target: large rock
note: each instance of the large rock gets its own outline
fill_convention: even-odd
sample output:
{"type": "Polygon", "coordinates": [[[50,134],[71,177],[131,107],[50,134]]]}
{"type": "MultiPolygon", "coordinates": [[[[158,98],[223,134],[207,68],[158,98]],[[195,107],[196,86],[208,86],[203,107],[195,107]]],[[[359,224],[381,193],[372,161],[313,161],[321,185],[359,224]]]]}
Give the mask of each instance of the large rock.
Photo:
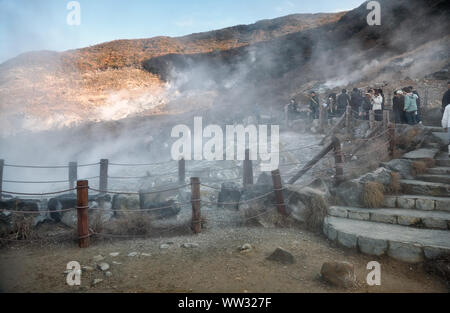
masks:
{"type": "MultiPolygon", "coordinates": [[[[88,211],[88,218],[89,226],[92,227],[98,224],[102,224],[108,222],[113,216],[113,212],[110,207],[105,207],[101,209],[91,207],[88,211]]],[[[63,213],[60,219],[60,222],[72,228],[77,228],[78,219],[77,214],[78,214],[76,209],[74,209],[63,213]]]]}
{"type": "Polygon", "coordinates": [[[311,230],[322,230],[323,220],[326,214],[327,208],[326,202],[327,191],[309,187],[305,187],[293,185],[286,185],[287,193],[288,195],[285,199],[289,214],[297,221],[304,223],[306,227],[311,230]]]}
{"type": "Polygon", "coordinates": [[[262,172],[259,176],[256,182],[257,185],[268,185],[273,186],[273,183],[271,175],[270,175],[266,172],[262,172]]]}
{"type": "MultiPolygon", "coordinates": [[[[59,212],[57,211],[70,209],[72,208],[76,208],[77,202],[77,195],[73,193],[68,194],[63,194],[53,198],[49,199],[47,206],[48,211],[51,211],[50,216],[53,220],[57,222],[61,221],[64,212],[59,212]]],[[[88,195],[88,199],[90,207],[94,202],[98,203],[100,201],[107,204],[112,198],[108,195],[100,195],[88,195]]]]}
{"type": "Polygon", "coordinates": [[[233,182],[226,182],[221,184],[221,189],[218,196],[218,205],[222,207],[233,208],[238,208],[238,204],[240,200],[241,196],[241,191],[239,185],[233,182]],[[222,203],[237,203],[234,205],[225,205],[222,203]]]}
{"type": "Polygon", "coordinates": [[[362,205],[362,196],[365,183],[370,182],[377,182],[386,186],[390,186],[392,183],[392,179],[391,170],[386,168],[381,167],[371,172],[367,173],[363,175],[358,178],[343,182],[338,186],[335,190],[336,195],[342,204],[350,206],[358,207],[362,205]]]}
{"type": "Polygon", "coordinates": [[[353,264],[346,262],[326,262],[322,265],[321,272],[321,276],[328,282],[336,286],[346,288],[350,288],[354,286],[356,282],[356,277],[353,264]]]}
{"type": "Polygon", "coordinates": [[[186,202],[190,201],[190,193],[186,189],[186,187],[180,187],[180,184],[176,183],[172,183],[161,187],[157,187],[149,189],[141,189],[139,196],[139,207],[143,210],[147,210],[151,216],[157,219],[170,217],[178,214],[182,208],[189,206],[186,202]]]}
{"type": "Polygon", "coordinates": [[[118,194],[113,196],[112,203],[112,209],[115,217],[125,216],[140,209],[140,203],[139,196],[137,195],[128,195],[118,194]]]}
{"type": "Polygon", "coordinates": [[[413,126],[404,124],[396,124],[396,146],[402,150],[411,151],[420,148],[424,143],[432,141],[432,132],[422,126],[418,125],[413,126]]]}
{"type": "Polygon", "coordinates": [[[259,225],[265,227],[270,227],[276,224],[280,221],[280,216],[277,211],[274,204],[275,202],[275,198],[272,186],[264,185],[249,185],[243,188],[238,208],[242,213],[244,222],[259,225]]]}
{"type": "Polygon", "coordinates": [[[1,200],[0,203],[0,209],[6,210],[19,211],[39,211],[40,205],[40,200],[28,199],[23,199],[14,198],[6,200],[1,200]]]}
{"type": "Polygon", "coordinates": [[[404,159],[394,159],[388,162],[384,163],[380,165],[392,171],[399,173],[402,178],[407,179],[413,179],[414,177],[412,174],[412,163],[414,163],[410,160],[404,159]]]}
{"type": "Polygon", "coordinates": [[[278,262],[284,264],[291,264],[295,263],[295,259],[293,255],[289,252],[282,248],[278,247],[275,251],[266,258],[268,260],[278,262]]]}

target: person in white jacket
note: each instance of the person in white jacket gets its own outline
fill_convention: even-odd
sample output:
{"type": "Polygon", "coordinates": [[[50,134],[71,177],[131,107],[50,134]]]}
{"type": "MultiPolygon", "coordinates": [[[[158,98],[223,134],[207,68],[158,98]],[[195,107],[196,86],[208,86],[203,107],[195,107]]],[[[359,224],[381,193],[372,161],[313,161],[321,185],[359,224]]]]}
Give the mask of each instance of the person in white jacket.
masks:
{"type": "Polygon", "coordinates": [[[383,106],[382,108],[383,98],[382,96],[377,89],[375,92],[373,96],[372,97],[372,108],[374,112],[376,122],[377,121],[381,121],[383,117],[383,106]]]}
{"type": "Polygon", "coordinates": [[[444,113],[442,119],[442,127],[446,130],[444,131],[448,132],[449,144],[448,148],[449,150],[449,158],[450,156],[450,104],[446,104],[448,105],[445,107],[444,113]]]}

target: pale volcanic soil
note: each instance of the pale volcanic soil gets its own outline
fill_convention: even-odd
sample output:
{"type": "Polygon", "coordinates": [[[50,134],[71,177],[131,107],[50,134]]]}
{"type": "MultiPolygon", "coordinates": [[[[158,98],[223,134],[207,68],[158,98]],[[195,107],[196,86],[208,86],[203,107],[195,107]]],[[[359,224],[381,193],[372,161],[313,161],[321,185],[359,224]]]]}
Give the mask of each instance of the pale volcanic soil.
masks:
{"type": "Polygon", "coordinates": [[[438,278],[426,273],[421,265],[411,265],[386,258],[378,258],[367,256],[340,248],[327,241],[323,235],[314,234],[296,227],[282,228],[242,227],[206,229],[199,235],[194,235],[187,230],[161,238],[126,240],[122,239],[94,240],[88,249],[79,249],[74,241],[57,244],[16,244],[0,248],[0,292],[86,292],[90,293],[105,292],[185,292],[189,293],[212,292],[236,292],[240,293],[269,292],[281,293],[338,292],[448,292],[445,283],[438,278]],[[354,289],[344,289],[331,286],[320,278],[320,269],[324,261],[351,261],[355,266],[358,283],[354,289]],[[71,287],[66,284],[66,264],[71,261],[77,261],[82,265],[96,266],[93,257],[102,254],[110,267],[112,276],[108,277],[98,269],[91,272],[83,272],[81,279],[81,286],[71,287]],[[291,252],[296,260],[295,264],[285,265],[264,259],[279,246],[291,252]],[[374,260],[381,263],[381,286],[370,287],[366,283],[366,277],[369,272],[366,268],[368,262],[374,260]],[[239,247],[246,243],[252,244],[253,248],[251,252],[243,253],[239,251],[239,247]],[[197,243],[199,247],[189,248],[181,247],[185,243],[197,243]],[[96,277],[104,280],[94,286],[90,285],[96,277]],[[160,249],[163,243],[168,243],[168,249],[160,249]],[[119,251],[119,256],[113,257],[108,254],[119,251]],[[132,252],[138,252],[138,256],[127,256],[132,252]]]}

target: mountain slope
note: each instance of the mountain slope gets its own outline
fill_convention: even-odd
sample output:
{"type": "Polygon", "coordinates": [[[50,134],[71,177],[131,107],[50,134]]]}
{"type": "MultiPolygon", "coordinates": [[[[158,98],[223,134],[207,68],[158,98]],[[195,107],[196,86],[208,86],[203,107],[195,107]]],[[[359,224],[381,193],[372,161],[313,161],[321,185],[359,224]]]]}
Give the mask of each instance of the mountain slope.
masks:
{"type": "Polygon", "coordinates": [[[165,37],[157,37],[148,39],[120,40],[105,43],[86,48],[59,53],[47,51],[25,53],[0,65],[0,103],[2,132],[23,127],[29,129],[49,128],[60,125],[70,125],[88,119],[118,119],[131,113],[159,107],[164,101],[164,84],[158,76],[141,69],[144,60],[173,53],[203,53],[241,47],[287,34],[315,27],[338,20],[345,12],[329,14],[297,14],[270,20],[265,20],[249,25],[241,25],[218,30],[175,38],[165,37]]]}

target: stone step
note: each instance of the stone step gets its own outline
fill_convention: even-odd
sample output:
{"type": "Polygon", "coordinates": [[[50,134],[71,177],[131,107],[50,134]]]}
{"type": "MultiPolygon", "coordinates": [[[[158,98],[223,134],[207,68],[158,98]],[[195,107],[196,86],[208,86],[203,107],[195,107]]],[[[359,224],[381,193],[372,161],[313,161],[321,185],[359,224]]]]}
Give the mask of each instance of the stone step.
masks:
{"type": "Polygon", "coordinates": [[[422,181],[439,183],[450,184],[450,175],[435,175],[427,174],[417,175],[416,178],[418,180],[422,180],[422,181]]]}
{"type": "Polygon", "coordinates": [[[433,175],[450,175],[450,167],[432,167],[434,168],[429,168],[427,169],[427,173],[433,175]]]}
{"type": "Polygon", "coordinates": [[[446,197],[450,196],[450,184],[437,183],[431,182],[426,182],[419,180],[398,180],[402,188],[402,191],[406,194],[426,195],[442,197],[446,197]]]}
{"type": "Polygon", "coordinates": [[[435,159],[436,161],[436,166],[441,167],[450,167],[450,159],[448,155],[448,152],[442,152],[438,154],[435,159]]]}
{"type": "Polygon", "coordinates": [[[433,132],[441,133],[445,133],[445,131],[442,127],[434,126],[424,126],[424,128],[433,132]]]}
{"type": "Polygon", "coordinates": [[[421,229],[393,224],[380,223],[368,221],[355,220],[337,217],[327,216],[324,220],[323,229],[324,233],[330,240],[335,241],[348,248],[356,249],[366,254],[380,256],[386,254],[391,257],[398,260],[411,263],[416,263],[424,261],[424,259],[432,259],[444,254],[450,253],[450,230],[421,229]]]}
{"type": "Polygon", "coordinates": [[[426,159],[433,159],[439,153],[439,149],[429,148],[423,148],[415,150],[414,150],[407,153],[402,156],[403,159],[408,159],[414,161],[426,159]]]}
{"type": "Polygon", "coordinates": [[[435,141],[436,141],[442,146],[448,145],[448,136],[449,136],[447,132],[432,132],[432,136],[434,137],[435,141]]]}
{"type": "Polygon", "coordinates": [[[389,208],[412,209],[429,211],[434,210],[450,212],[450,197],[438,197],[419,195],[393,195],[387,196],[385,195],[383,203],[383,206],[389,208]]]}
{"type": "Polygon", "coordinates": [[[331,216],[359,220],[369,221],[382,223],[395,224],[420,228],[437,229],[441,229],[446,230],[450,229],[450,212],[432,211],[428,211],[408,209],[382,208],[377,209],[357,208],[337,206],[328,207],[328,214],[331,216]]]}

